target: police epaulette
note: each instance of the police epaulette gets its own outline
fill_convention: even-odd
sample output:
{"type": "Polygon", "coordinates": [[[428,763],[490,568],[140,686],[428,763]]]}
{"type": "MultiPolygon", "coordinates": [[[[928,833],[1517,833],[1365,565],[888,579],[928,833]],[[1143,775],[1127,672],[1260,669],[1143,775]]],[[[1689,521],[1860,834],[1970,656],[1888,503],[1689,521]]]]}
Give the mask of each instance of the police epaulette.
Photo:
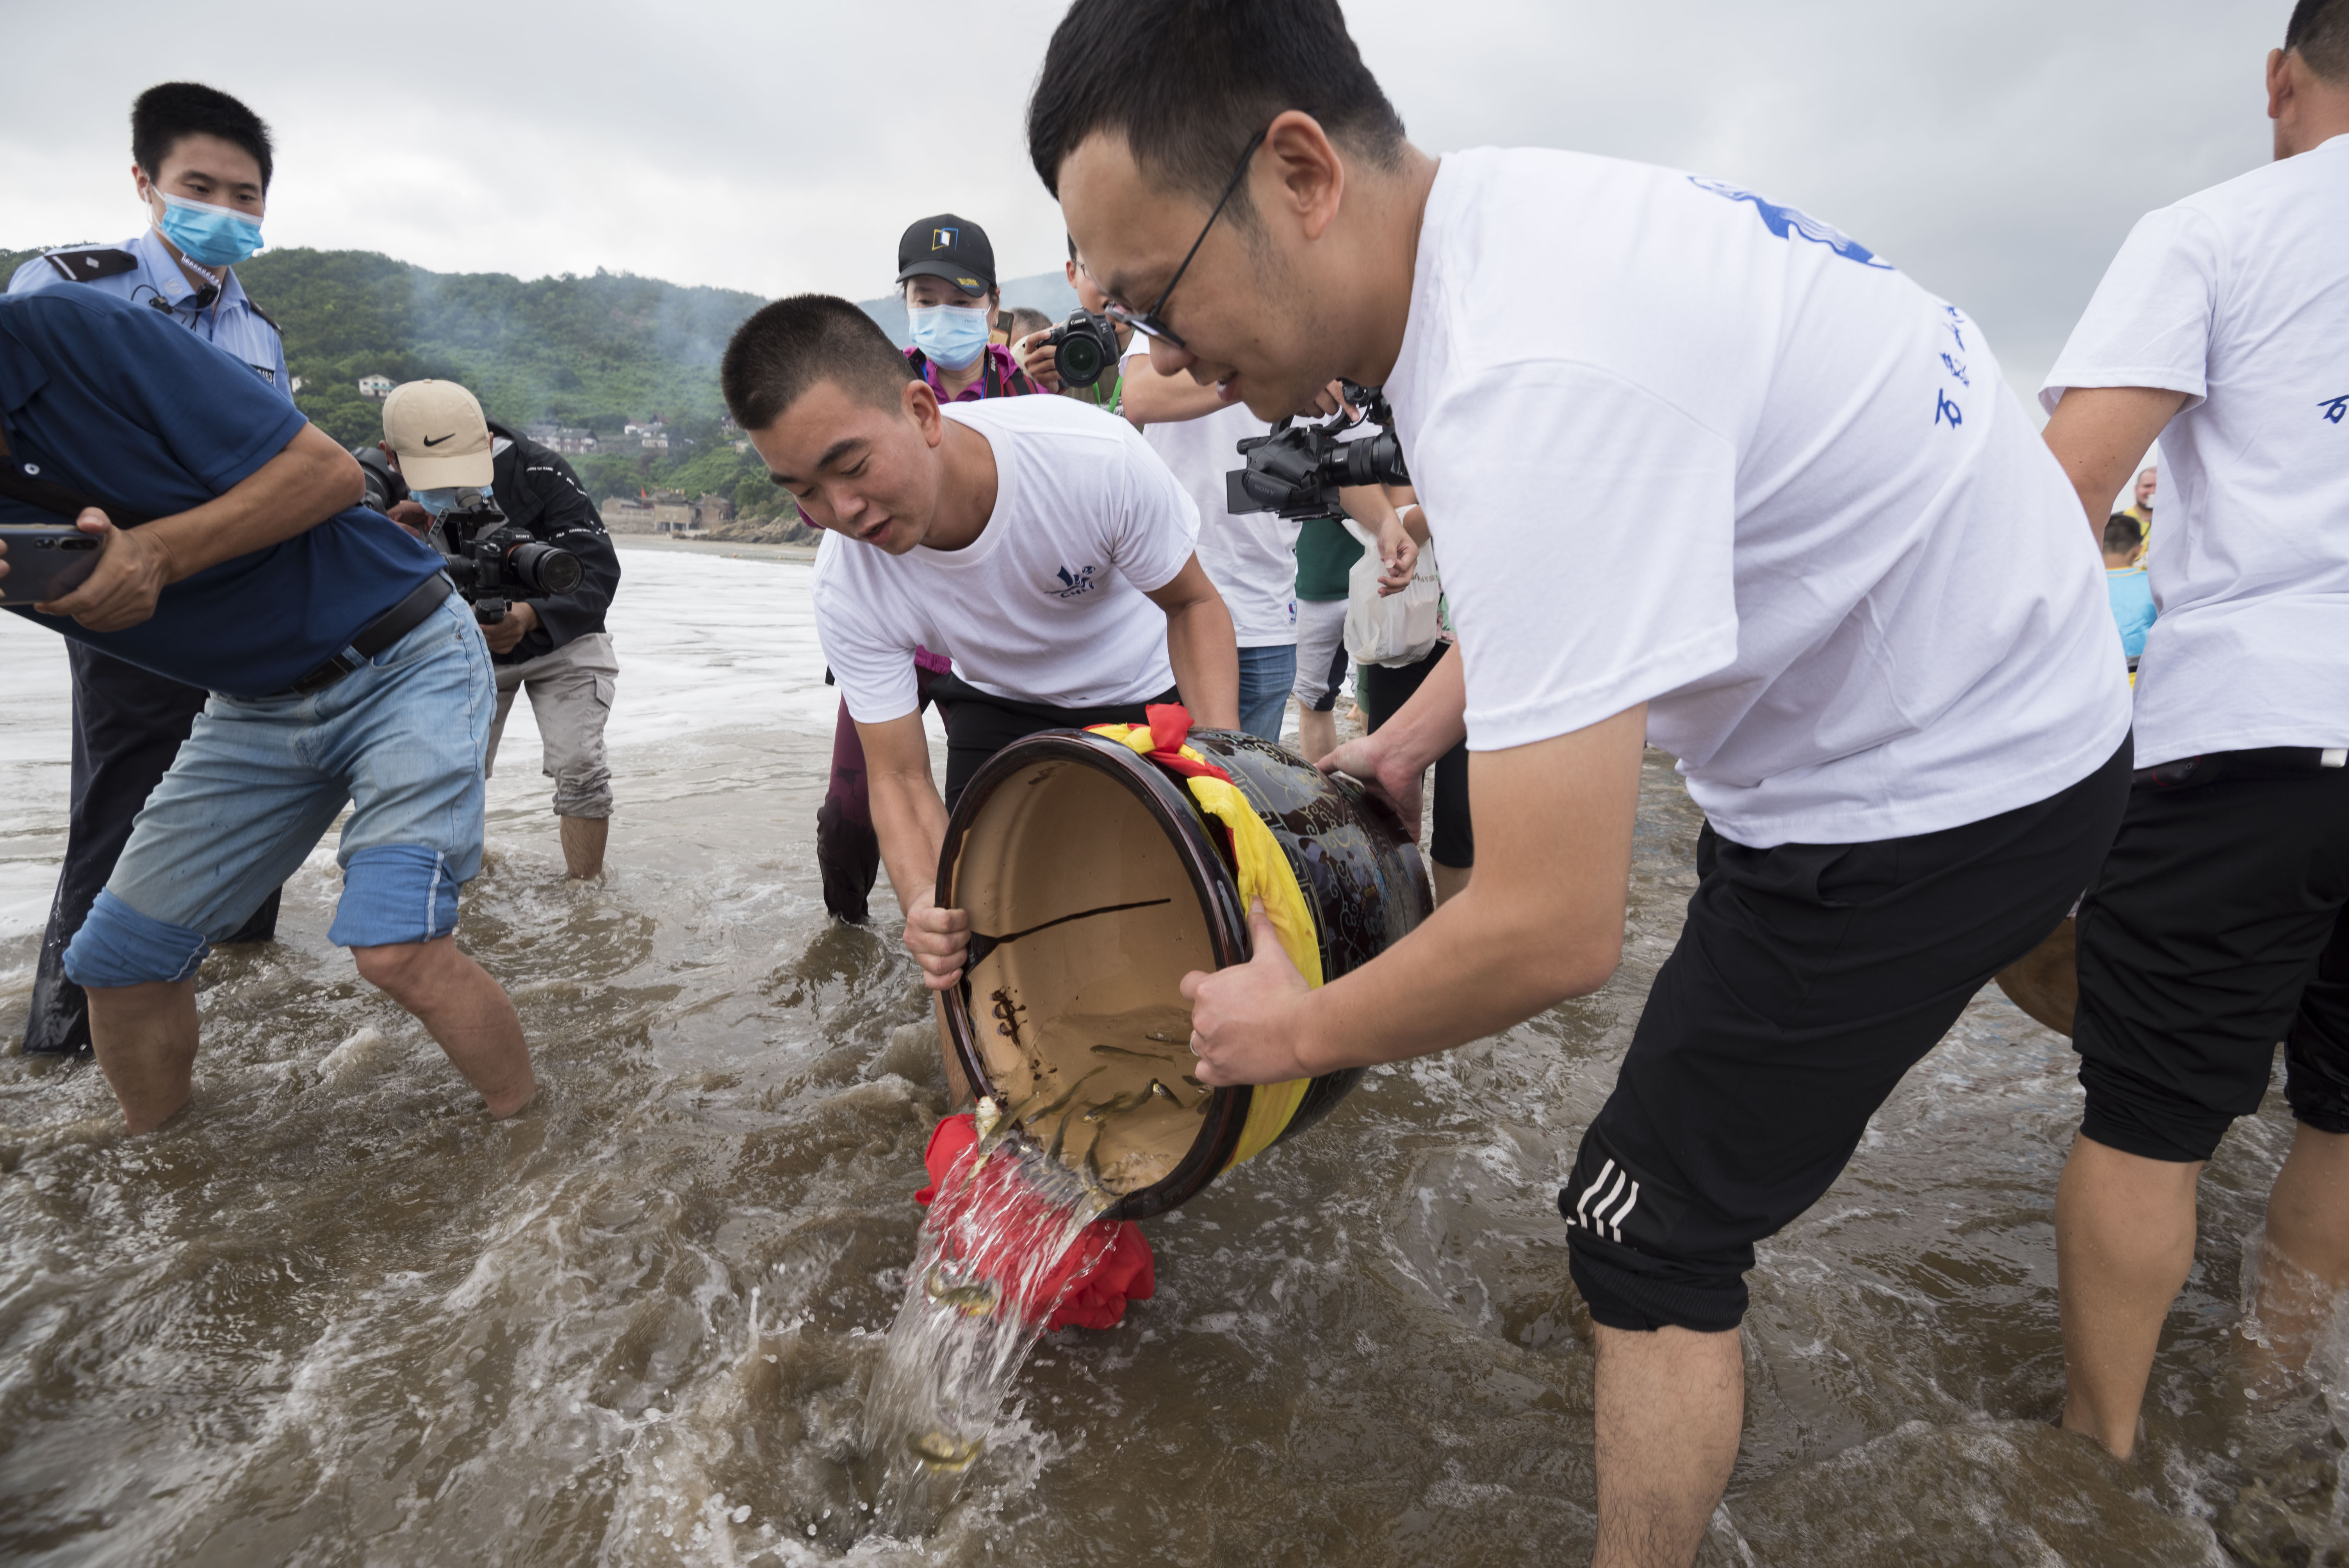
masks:
{"type": "Polygon", "coordinates": [[[245,297],[246,307],[251,313],[261,319],[283,338],[283,329],[275,320],[257,305],[248,294],[245,297]]]}
{"type": "Polygon", "coordinates": [[[114,276],[136,271],[140,264],[137,255],[124,250],[109,248],[48,253],[44,257],[61,276],[72,281],[88,282],[114,276]]]}

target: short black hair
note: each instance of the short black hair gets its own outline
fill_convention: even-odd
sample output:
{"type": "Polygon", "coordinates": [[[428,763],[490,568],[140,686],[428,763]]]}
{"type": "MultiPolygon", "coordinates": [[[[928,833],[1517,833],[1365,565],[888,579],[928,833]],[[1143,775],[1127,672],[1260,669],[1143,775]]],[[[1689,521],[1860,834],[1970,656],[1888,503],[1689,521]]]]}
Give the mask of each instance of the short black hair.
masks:
{"type": "Polygon", "coordinates": [[[1010,321],[1009,331],[1014,339],[1050,329],[1054,324],[1050,316],[1039,309],[1028,306],[1016,306],[1008,311],[1010,321]]]}
{"type": "Polygon", "coordinates": [[[265,192],[274,173],[271,137],[266,124],[239,99],[203,84],[173,81],[150,88],[135,98],[131,112],[132,150],[135,160],[152,181],[178,141],[189,135],[211,135],[240,147],[256,160],[265,192]]]}
{"type": "MultiPolygon", "coordinates": [[[[1333,141],[1384,169],[1398,165],[1405,133],[1402,122],[1361,57],[1336,0],[1074,0],[1051,38],[1030,105],[1028,130],[1030,159],[1044,185],[1057,199],[1060,170],[1071,152],[1095,132],[1123,135],[1140,167],[1166,186],[1210,203],[1222,192],[1248,142],[1286,110],[1312,115],[1333,141]]],[[[1226,210],[1245,223],[1254,215],[1244,181],[1226,210]]]]}
{"type": "Polygon", "coordinates": [[[2103,531],[2103,550],[2107,553],[2116,553],[2135,548],[2143,540],[2143,531],[2138,520],[2128,512],[2110,514],[2103,531]]]}
{"type": "Polygon", "coordinates": [[[838,296],[803,294],[771,303],[752,315],[732,335],[720,363],[720,387],[730,414],[743,430],[764,430],[816,382],[830,379],[853,395],[883,407],[895,407],[905,383],[916,378],[908,361],[877,324],[858,306],[838,296]]]}
{"type": "Polygon", "coordinates": [[[2299,0],[2287,25],[2283,47],[2289,52],[2297,52],[2317,75],[2332,82],[2349,82],[2349,0],[2299,0]]]}

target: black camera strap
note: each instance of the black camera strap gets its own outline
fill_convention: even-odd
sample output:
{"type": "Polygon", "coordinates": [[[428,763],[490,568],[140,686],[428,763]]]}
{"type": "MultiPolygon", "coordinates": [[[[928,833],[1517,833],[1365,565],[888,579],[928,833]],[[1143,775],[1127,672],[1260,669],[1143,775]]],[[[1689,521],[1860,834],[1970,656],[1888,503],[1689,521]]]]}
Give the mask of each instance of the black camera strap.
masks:
{"type": "Polygon", "coordinates": [[[86,509],[95,508],[103,511],[117,527],[129,528],[152,521],[151,516],[25,473],[15,460],[4,421],[0,421],[0,493],[73,521],[86,509]]]}

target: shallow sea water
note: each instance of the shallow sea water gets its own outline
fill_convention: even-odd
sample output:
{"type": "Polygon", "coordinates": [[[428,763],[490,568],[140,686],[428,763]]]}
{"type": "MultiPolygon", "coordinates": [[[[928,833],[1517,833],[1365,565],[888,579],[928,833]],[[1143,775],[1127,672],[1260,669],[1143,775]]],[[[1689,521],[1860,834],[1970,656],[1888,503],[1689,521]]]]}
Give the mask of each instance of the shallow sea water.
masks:
{"type": "MultiPolygon", "coordinates": [[[[619,806],[605,885],[566,885],[524,707],[491,788],[488,869],[467,892],[460,939],[514,994],[545,1088],[524,1117],[493,1126],[419,1026],[363,985],[325,936],[336,885],[330,842],[288,884],[279,944],[207,964],[195,1109],[159,1135],[126,1140],[98,1073],[0,1056],[0,1559],[39,1563],[1547,1563],[1578,1561],[1591,1539],[1590,1353],[1552,1200],[1682,915],[1699,819],[1661,757],[1649,756],[1623,970],[1605,990],[1452,1056],[1376,1071],[1324,1123],[1147,1226],[1159,1288],[1115,1331],[1048,1336],[936,1531],[917,1542],[873,1535],[857,1486],[862,1399],[916,1252],[922,1149],[945,1099],[920,1024],[928,1013],[880,892],[870,929],[827,921],[809,850],[833,722],[800,564],[632,549],[614,625],[624,665],[612,732],[619,806]]],[[[2157,1363],[2143,1458],[2125,1468],[2049,1427],[2060,1397],[2051,1199],[2080,1104],[2068,1048],[1990,990],[1900,1087],[1825,1201],[1762,1250],[1748,1326],[1748,1423],[1738,1470],[1702,1559],[1710,1564],[2226,1564],[2211,1521],[2300,1447],[2299,1532],[2332,1544],[2336,1439],[2322,1393],[2251,1398],[2235,1331],[2242,1248],[2291,1133],[2280,1089],[2228,1139],[2205,1184],[2199,1260],[2157,1363]]],[[[55,637],[0,616],[0,1025],[14,1052],[65,817],[65,660],[55,637]]]]}

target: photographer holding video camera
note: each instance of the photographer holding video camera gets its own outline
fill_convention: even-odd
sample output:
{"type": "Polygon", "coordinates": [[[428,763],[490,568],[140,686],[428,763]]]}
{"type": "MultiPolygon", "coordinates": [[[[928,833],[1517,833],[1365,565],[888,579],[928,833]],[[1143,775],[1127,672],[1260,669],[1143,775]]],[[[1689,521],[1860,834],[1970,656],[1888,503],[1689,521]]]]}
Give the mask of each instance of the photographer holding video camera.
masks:
{"type": "Polygon", "coordinates": [[[563,459],[549,449],[487,421],[474,396],[456,383],[424,379],[397,387],[384,404],[385,449],[409,498],[432,516],[428,541],[443,555],[450,578],[470,603],[494,660],[498,697],[483,767],[488,777],[517,691],[527,689],[543,739],[543,772],[556,781],[554,800],[568,875],[580,880],[601,874],[613,799],[604,736],[619,669],[604,618],[621,573],[616,554],[596,510],[563,459]]]}

